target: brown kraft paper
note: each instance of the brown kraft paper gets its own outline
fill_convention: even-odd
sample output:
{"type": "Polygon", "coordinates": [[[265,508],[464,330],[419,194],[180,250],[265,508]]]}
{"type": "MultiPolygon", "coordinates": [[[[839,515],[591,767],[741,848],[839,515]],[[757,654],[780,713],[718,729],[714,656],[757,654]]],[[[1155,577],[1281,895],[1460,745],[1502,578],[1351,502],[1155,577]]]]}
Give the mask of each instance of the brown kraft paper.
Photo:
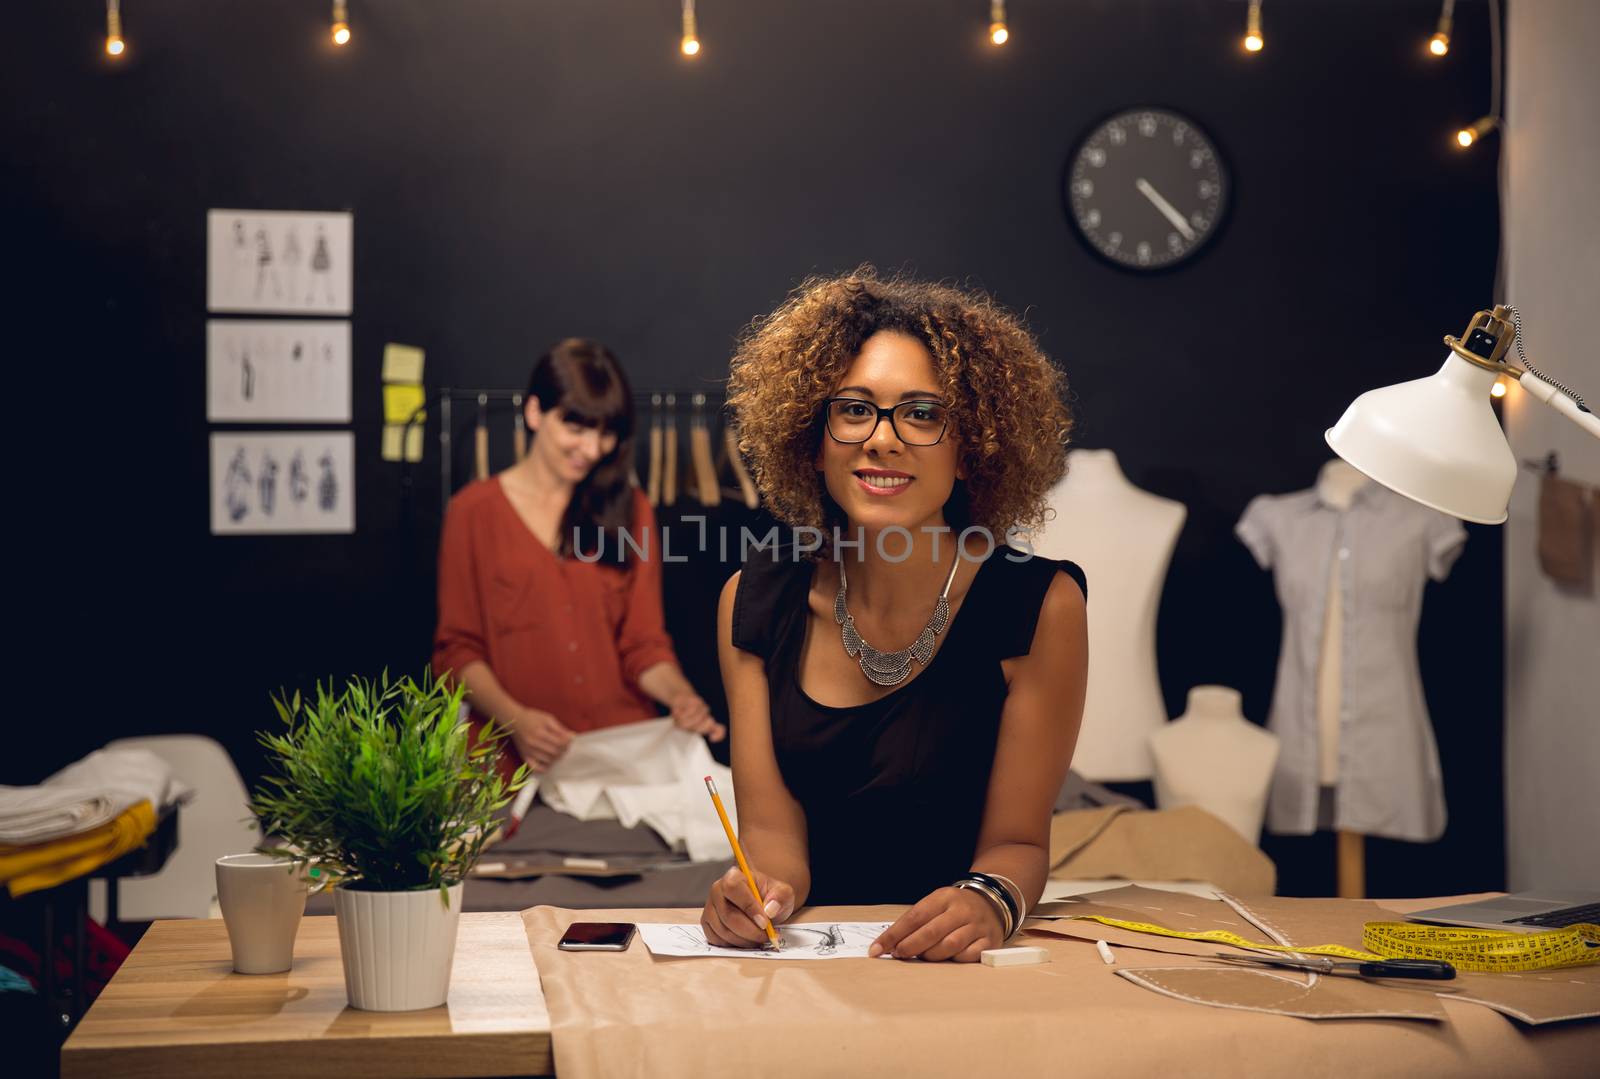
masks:
{"type": "Polygon", "coordinates": [[[1269,858],[1217,817],[1196,805],[1157,811],[1133,810],[1121,805],[1056,814],[1051,821],[1051,878],[1203,881],[1237,894],[1271,894],[1275,888],[1275,867],[1269,858]]]}
{"type": "MultiPolygon", "coordinates": [[[[853,959],[785,963],[754,959],[654,958],[637,938],[625,953],[561,952],[555,943],[572,920],[698,923],[698,909],[576,911],[538,906],[522,913],[551,1017],[556,1072],[563,1078],[635,1076],[932,1076],[1093,1074],[1099,1079],[1181,1072],[1186,1076],[1231,1078],[1243,1073],[1365,1076],[1577,1074],[1595,1058],[1597,1026],[1572,1023],[1530,1031],[1478,1005],[1443,1001],[1447,1021],[1309,1023],[1274,1014],[1193,1006],[1118,976],[1089,943],[1038,935],[1017,941],[1046,948],[1050,963],[1023,967],[853,959]]],[[[905,907],[833,907],[800,910],[794,920],[884,921],[897,917],[905,907]]],[[[1203,959],[1163,955],[1162,968],[1210,965],[1203,959]]]]}

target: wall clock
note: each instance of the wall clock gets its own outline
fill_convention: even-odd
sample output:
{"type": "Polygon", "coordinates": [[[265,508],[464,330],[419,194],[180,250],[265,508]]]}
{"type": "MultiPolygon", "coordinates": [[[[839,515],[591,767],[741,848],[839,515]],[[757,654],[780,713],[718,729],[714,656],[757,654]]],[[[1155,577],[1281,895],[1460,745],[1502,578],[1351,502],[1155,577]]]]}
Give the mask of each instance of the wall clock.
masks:
{"type": "Polygon", "coordinates": [[[1173,269],[1202,251],[1218,232],[1228,206],[1230,182],[1216,146],[1196,122],[1171,110],[1150,107],[1129,110],[1110,117],[1091,130],[1079,143],[1067,167],[1064,195],[1069,216],[1091,250],[1115,265],[1135,272],[1173,269]]]}

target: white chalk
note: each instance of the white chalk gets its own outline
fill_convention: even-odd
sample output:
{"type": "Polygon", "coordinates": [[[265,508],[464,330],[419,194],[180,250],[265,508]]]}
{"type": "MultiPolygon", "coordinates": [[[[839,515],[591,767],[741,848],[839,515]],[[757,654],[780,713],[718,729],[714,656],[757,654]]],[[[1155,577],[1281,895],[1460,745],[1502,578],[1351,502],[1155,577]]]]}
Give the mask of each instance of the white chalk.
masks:
{"type": "Polygon", "coordinates": [[[1049,962],[1049,952],[1041,947],[1023,946],[983,950],[980,957],[983,964],[993,967],[1040,964],[1049,962]]]}
{"type": "Polygon", "coordinates": [[[1112,951],[1107,942],[1103,940],[1098,940],[1096,944],[1097,949],[1105,964],[1112,965],[1116,962],[1112,951]]]}

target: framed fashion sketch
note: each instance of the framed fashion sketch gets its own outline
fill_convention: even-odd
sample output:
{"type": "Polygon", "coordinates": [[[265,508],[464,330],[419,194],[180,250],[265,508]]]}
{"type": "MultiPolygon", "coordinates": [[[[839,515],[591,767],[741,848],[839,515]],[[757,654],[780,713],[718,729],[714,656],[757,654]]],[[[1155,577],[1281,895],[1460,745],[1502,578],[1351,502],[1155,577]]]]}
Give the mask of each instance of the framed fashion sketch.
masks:
{"type": "Polygon", "coordinates": [[[210,437],[211,531],[214,535],[238,534],[349,533],[354,532],[354,440],[352,432],[213,433],[210,437]]]}
{"type": "Polygon", "coordinates": [[[207,420],[214,423],[242,422],[347,423],[351,420],[351,332],[348,320],[252,320],[214,319],[207,322],[207,420]]]}
{"type": "Polygon", "coordinates": [[[213,209],[207,213],[207,309],[212,312],[253,312],[291,314],[348,315],[352,309],[353,214],[347,212],[311,213],[277,211],[213,209]]]}

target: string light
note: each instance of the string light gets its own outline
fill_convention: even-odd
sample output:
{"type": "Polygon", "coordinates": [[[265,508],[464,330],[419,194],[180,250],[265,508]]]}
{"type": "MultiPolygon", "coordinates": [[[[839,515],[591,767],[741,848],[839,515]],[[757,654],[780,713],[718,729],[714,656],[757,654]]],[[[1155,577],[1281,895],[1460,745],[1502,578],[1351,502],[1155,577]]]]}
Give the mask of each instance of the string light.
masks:
{"type": "Polygon", "coordinates": [[[695,11],[695,0],[682,0],[682,26],[681,51],[685,56],[692,57],[698,55],[701,47],[697,34],[695,11]]]}
{"type": "Polygon", "coordinates": [[[1461,149],[1469,148],[1486,135],[1497,128],[1499,124],[1498,119],[1492,116],[1483,116],[1469,126],[1459,130],[1456,135],[1456,140],[1461,149]]]}
{"type": "Polygon", "coordinates": [[[1441,57],[1446,56],[1449,50],[1455,0],[1442,0],[1442,6],[1435,32],[1429,40],[1428,45],[1428,50],[1434,57],[1441,57]]]}
{"type": "Polygon", "coordinates": [[[111,58],[119,58],[124,54],[126,47],[122,34],[120,10],[120,0],[107,0],[106,9],[106,30],[105,51],[111,58]]]}
{"type": "Polygon", "coordinates": [[[1246,34],[1243,40],[1243,47],[1250,52],[1260,52],[1264,46],[1264,39],[1261,29],[1261,6],[1262,0],[1250,0],[1247,12],[1247,23],[1246,34]]]}
{"type": "Polygon", "coordinates": [[[1248,52],[1260,52],[1264,46],[1264,38],[1261,31],[1261,0],[1249,0],[1247,12],[1247,25],[1243,45],[1248,52]]]}
{"type": "Polygon", "coordinates": [[[1459,149],[1468,149],[1500,126],[1501,120],[1502,93],[1500,72],[1501,66],[1500,13],[1498,0],[1489,0],[1488,7],[1490,26],[1490,112],[1456,132],[1455,139],[1459,149]]]}
{"type": "Polygon", "coordinates": [[[991,0],[990,7],[990,19],[989,34],[992,44],[996,46],[1003,46],[1009,39],[1009,31],[1006,18],[1005,0],[991,0]]]}
{"type": "Polygon", "coordinates": [[[351,40],[351,32],[348,20],[347,0],[333,0],[332,13],[331,40],[335,46],[344,46],[351,40]]]}

